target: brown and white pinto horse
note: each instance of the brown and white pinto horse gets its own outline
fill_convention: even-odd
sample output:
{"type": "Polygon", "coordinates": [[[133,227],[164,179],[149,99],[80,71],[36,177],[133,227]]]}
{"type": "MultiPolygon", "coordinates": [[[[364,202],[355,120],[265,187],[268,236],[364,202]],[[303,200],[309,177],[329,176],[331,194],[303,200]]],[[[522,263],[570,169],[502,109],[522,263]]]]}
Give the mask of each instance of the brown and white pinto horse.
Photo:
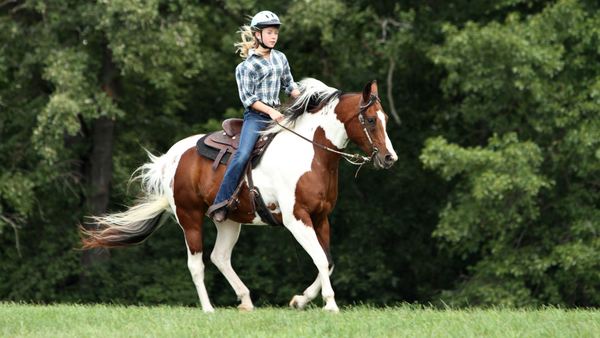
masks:
{"type": "MultiPolygon", "coordinates": [[[[196,143],[202,135],[196,135],[180,141],[159,158],[149,154],[152,161],[139,168],[144,195],[135,205],[124,212],[94,218],[100,230],[86,231],[87,237],[83,239],[84,248],[101,247],[129,247],[139,244],[151,235],[161,224],[166,212],[172,213],[184,231],[188,252],[188,266],[197,289],[203,310],[213,312],[204,283],[202,232],[204,216],[215,198],[226,167],[221,164],[216,171],[212,170],[213,161],[199,155],[195,148],[196,143]]],[[[275,218],[287,228],[311,257],[319,272],[314,283],[305,290],[303,295],[295,295],[289,305],[303,309],[321,290],[326,303],[324,310],[339,312],[329,277],[333,270],[333,261],[331,257],[328,216],[337,201],[338,165],[342,155],[318,147],[287,130],[275,125],[265,133],[279,132],[263,156],[260,163],[253,171],[254,182],[275,218]]],[[[351,140],[368,154],[374,155],[372,160],[376,168],[390,168],[398,158],[386,132],[387,118],[378,100],[376,82],[368,83],[362,93],[345,94],[314,79],[305,79],[299,83],[301,94],[288,108],[291,112],[283,123],[300,135],[327,147],[341,152],[351,140]]],[[[218,233],[211,259],[228,280],[241,302],[239,310],[252,310],[253,306],[248,289],[233,270],[230,261],[232,250],[239,236],[241,224],[264,224],[258,215],[251,212],[246,186],[240,195],[240,204],[227,221],[216,225],[218,233]]]]}

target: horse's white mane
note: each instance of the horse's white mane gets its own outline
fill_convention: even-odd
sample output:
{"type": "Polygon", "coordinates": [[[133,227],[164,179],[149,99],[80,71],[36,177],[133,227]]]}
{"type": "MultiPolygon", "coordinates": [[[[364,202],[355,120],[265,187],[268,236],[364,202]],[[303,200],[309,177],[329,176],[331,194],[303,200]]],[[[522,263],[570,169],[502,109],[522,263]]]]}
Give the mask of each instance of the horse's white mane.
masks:
{"type": "Polygon", "coordinates": [[[326,96],[331,94],[337,91],[337,89],[330,87],[326,85],[322,82],[313,78],[305,78],[298,83],[301,95],[300,96],[289,109],[293,109],[298,108],[302,106],[306,107],[311,97],[315,96],[319,100],[326,96]]]}
{"type": "MultiPolygon", "coordinates": [[[[285,111],[294,111],[299,109],[303,109],[302,113],[306,113],[306,109],[311,98],[320,101],[330,95],[338,91],[337,89],[328,86],[316,79],[312,78],[305,78],[298,82],[300,96],[295,100],[293,105],[287,107],[285,111]]],[[[267,134],[276,133],[282,130],[283,128],[273,122],[269,128],[260,134],[267,134]]],[[[288,128],[293,129],[296,120],[292,116],[288,116],[280,123],[288,128]]]]}

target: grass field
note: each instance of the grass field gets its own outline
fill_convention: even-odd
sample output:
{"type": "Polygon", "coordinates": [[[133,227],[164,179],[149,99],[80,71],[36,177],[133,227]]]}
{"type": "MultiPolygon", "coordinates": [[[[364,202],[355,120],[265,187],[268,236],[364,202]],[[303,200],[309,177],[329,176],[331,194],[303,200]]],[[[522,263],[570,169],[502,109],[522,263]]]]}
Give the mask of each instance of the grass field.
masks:
{"type": "Polygon", "coordinates": [[[336,315],[326,313],[315,307],[302,311],[273,307],[259,308],[250,313],[241,313],[235,308],[218,308],[214,314],[205,314],[198,308],[160,306],[156,307],[99,305],[32,305],[9,303],[0,303],[0,337],[208,337],[600,337],[600,310],[569,310],[550,308],[535,310],[494,309],[440,310],[422,306],[406,305],[384,308],[373,308],[362,306],[344,308],[336,315]]]}

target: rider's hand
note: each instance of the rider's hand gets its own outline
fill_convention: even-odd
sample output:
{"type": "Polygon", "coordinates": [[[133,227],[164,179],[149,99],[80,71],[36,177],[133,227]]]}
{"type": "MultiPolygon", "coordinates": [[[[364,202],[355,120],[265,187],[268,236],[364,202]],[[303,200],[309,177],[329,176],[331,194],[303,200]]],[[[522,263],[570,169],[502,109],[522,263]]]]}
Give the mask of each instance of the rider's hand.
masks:
{"type": "Polygon", "coordinates": [[[279,122],[279,123],[283,121],[284,117],[280,112],[272,108],[268,110],[267,113],[274,121],[279,122]]]}

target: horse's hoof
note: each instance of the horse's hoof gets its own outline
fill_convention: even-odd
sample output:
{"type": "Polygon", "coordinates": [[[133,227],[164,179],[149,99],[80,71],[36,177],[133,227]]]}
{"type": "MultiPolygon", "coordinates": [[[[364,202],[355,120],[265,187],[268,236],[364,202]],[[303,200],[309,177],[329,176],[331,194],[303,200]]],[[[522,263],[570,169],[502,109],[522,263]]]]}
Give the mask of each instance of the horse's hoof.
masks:
{"type": "Polygon", "coordinates": [[[333,314],[339,314],[339,308],[335,307],[336,308],[329,308],[325,307],[324,306],[323,311],[326,311],[333,314]]]}
{"type": "Polygon", "coordinates": [[[300,296],[294,296],[290,302],[290,307],[294,309],[302,310],[305,307],[300,304],[300,303],[297,298],[300,296]]]}
{"type": "Polygon", "coordinates": [[[239,305],[238,308],[239,312],[252,312],[253,310],[253,306],[239,305]]]}

